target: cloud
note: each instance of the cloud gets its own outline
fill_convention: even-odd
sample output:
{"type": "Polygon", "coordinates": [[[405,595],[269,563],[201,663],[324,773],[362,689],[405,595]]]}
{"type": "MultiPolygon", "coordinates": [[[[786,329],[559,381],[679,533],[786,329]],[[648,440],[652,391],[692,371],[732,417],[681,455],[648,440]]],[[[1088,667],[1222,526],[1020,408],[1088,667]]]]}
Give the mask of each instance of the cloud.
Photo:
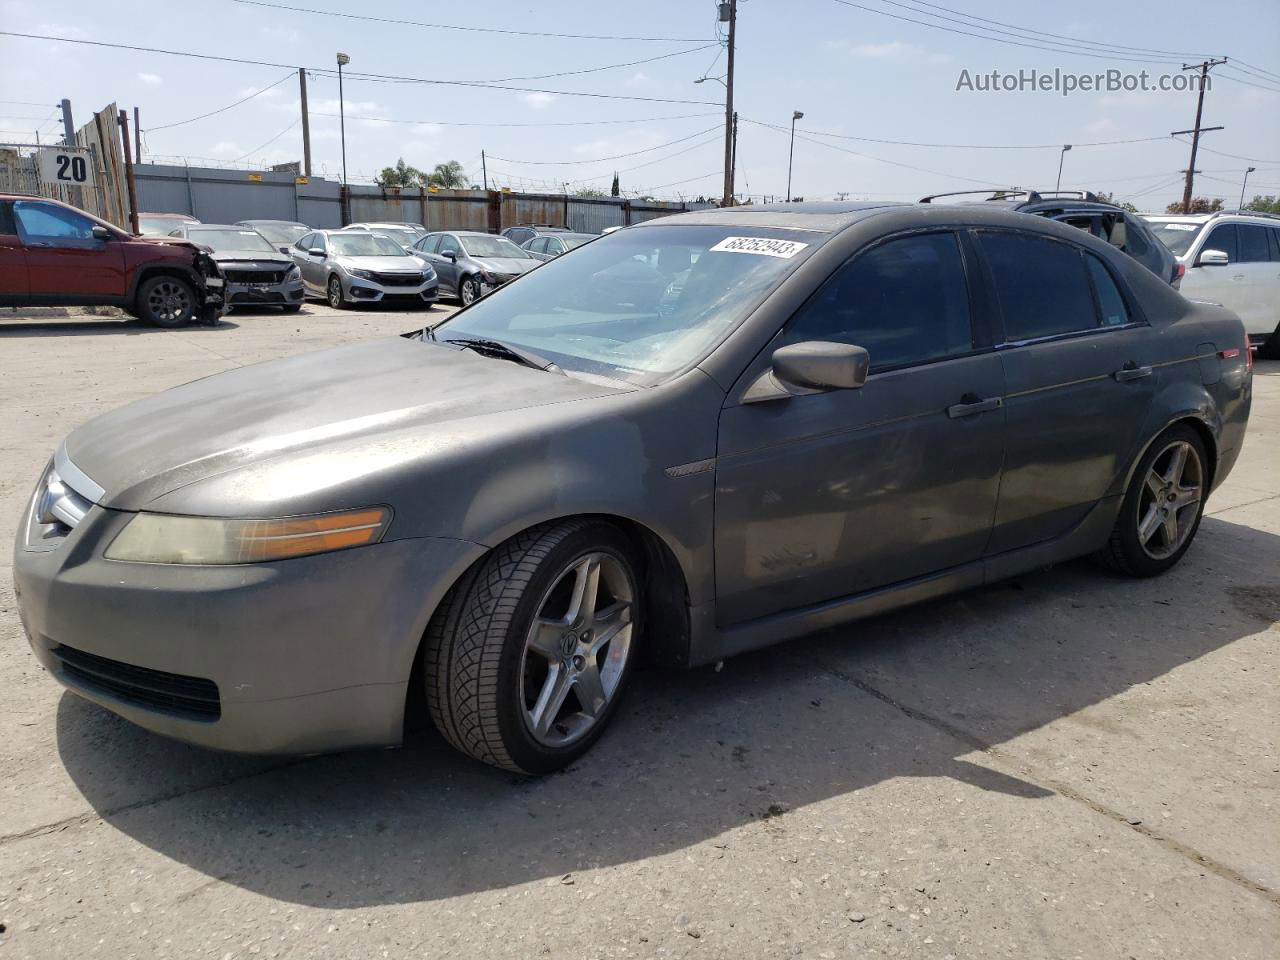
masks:
{"type": "Polygon", "coordinates": [[[631,87],[637,87],[645,85],[649,83],[651,78],[642,71],[638,71],[625,81],[626,86],[631,87]]]}
{"type": "Polygon", "coordinates": [[[260,28],[260,32],[264,37],[279,42],[289,44],[296,44],[300,39],[300,35],[299,31],[291,27],[285,27],[273,26],[260,28]]]}
{"type": "Polygon", "coordinates": [[[141,72],[137,74],[137,79],[145,85],[156,86],[163,84],[163,78],[153,73],[141,72]]]}
{"type": "Polygon", "coordinates": [[[244,154],[244,149],[236,143],[231,141],[219,141],[210,148],[210,155],[219,158],[229,158],[238,157],[244,154]]]}
{"type": "Polygon", "coordinates": [[[1090,135],[1099,136],[1114,134],[1119,132],[1122,128],[1114,121],[1109,118],[1103,117],[1088,124],[1085,129],[1090,135]]]}
{"type": "Polygon", "coordinates": [[[895,40],[876,44],[854,44],[846,39],[824,41],[822,45],[828,49],[846,51],[852,56],[861,58],[910,62],[925,62],[935,64],[949,63],[953,58],[944,54],[932,53],[917,45],[895,40]]]}
{"type": "Polygon", "coordinates": [[[554,94],[539,92],[520,94],[520,99],[526,103],[530,108],[537,110],[545,109],[558,98],[554,94]]]}

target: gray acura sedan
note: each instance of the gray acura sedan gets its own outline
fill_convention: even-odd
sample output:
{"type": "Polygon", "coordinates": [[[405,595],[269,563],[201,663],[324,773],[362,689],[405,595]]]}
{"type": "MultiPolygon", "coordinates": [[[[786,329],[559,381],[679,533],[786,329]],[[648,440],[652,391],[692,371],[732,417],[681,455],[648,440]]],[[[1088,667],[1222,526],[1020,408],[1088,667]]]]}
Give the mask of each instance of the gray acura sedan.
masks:
{"type": "Polygon", "coordinates": [[[238,751],[297,753],[399,743],[408,711],[422,709],[459,750],[509,770],[538,774],[569,764],[603,732],[639,659],[684,668],[1078,556],[1092,555],[1124,575],[1151,576],[1171,568],[1192,545],[1207,497],[1232,469],[1245,435],[1253,376],[1243,326],[1228,310],[1189,301],[1113,246],[1072,227],[1023,214],[978,208],[843,203],[745,207],[683,214],[618,231],[541,267],[426,331],[236,369],[141,400],[91,421],[67,436],[41,474],[18,534],[14,567],[20,611],[36,657],[66,687],[149,729],[195,743],[238,751]]]}

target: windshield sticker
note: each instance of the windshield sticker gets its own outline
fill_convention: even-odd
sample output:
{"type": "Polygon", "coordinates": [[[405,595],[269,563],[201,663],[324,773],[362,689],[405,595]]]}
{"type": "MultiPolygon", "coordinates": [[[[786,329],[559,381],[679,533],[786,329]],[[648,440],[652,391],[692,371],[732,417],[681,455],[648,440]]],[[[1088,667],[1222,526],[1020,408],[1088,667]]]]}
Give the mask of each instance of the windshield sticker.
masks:
{"type": "Polygon", "coordinates": [[[1193,231],[1199,228],[1199,224],[1170,223],[1161,224],[1161,228],[1166,230],[1185,231],[1193,231]]]}
{"type": "Polygon", "coordinates": [[[803,242],[757,237],[728,237],[708,249],[712,252],[725,252],[754,254],[789,259],[809,245],[803,242]]]}

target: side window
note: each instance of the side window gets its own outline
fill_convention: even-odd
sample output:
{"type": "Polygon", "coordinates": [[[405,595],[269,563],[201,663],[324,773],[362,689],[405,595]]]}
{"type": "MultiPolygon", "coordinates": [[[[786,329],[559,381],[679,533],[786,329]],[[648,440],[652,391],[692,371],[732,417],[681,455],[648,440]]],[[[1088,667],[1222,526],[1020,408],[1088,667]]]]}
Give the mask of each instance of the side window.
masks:
{"type": "MultiPolygon", "coordinates": [[[[1270,253],[1272,262],[1280,262],[1280,228],[1268,228],[1268,232],[1270,240],[1270,253]]],[[[3,232],[3,212],[0,210],[0,232],[3,232]]]]}
{"type": "Polygon", "coordinates": [[[1090,254],[1086,254],[1085,258],[1097,298],[1098,306],[1101,313],[1101,322],[1103,326],[1120,326],[1129,322],[1128,310],[1111,274],[1101,260],[1090,254]]]}
{"type": "Polygon", "coordinates": [[[1267,228],[1259,225],[1236,224],[1239,255],[1238,263],[1254,262],[1268,262],[1270,258],[1268,245],[1267,228]]]}
{"type": "Polygon", "coordinates": [[[426,253],[434,253],[439,242],[440,238],[438,234],[428,234],[416,242],[414,246],[419,252],[426,253]]]}
{"type": "Polygon", "coordinates": [[[92,241],[93,222],[75,212],[51,205],[39,203],[18,202],[14,206],[18,227],[25,239],[46,241],[58,240],[92,241]]]}
{"type": "Polygon", "coordinates": [[[547,245],[547,240],[544,238],[535,238],[534,240],[527,242],[526,248],[531,252],[545,252],[547,245]]]}
{"type": "Polygon", "coordinates": [[[459,242],[453,235],[442,235],[439,247],[439,252],[441,255],[452,252],[456,255],[461,253],[459,242]]]}
{"type": "Polygon", "coordinates": [[[307,234],[300,238],[296,242],[295,247],[301,251],[306,252],[312,247],[314,239],[314,234],[307,234]]]}
{"type": "Polygon", "coordinates": [[[1097,328],[1098,322],[1090,282],[1081,251],[1066,243],[1046,238],[1014,233],[983,232],[980,236],[982,250],[989,265],[1003,316],[1006,342],[1016,342],[1097,328]]]}
{"type": "Polygon", "coordinates": [[[545,252],[551,254],[559,254],[564,252],[564,243],[558,238],[548,238],[545,242],[545,252]]]}
{"type": "Polygon", "coordinates": [[[0,201],[0,235],[16,235],[16,224],[14,219],[12,202],[6,201],[0,201]]]}
{"type": "Polygon", "coordinates": [[[1201,251],[1210,249],[1223,251],[1227,254],[1230,262],[1234,264],[1239,258],[1236,236],[1236,226],[1232,224],[1224,224],[1214,227],[1201,247],[1201,251]]]}
{"type": "Polygon", "coordinates": [[[948,232],[905,237],[887,242],[859,255],[841,267],[787,324],[789,341],[830,340],[863,346],[870,353],[872,371],[941,359],[971,352],[973,344],[964,262],[956,235],[948,232]]]}

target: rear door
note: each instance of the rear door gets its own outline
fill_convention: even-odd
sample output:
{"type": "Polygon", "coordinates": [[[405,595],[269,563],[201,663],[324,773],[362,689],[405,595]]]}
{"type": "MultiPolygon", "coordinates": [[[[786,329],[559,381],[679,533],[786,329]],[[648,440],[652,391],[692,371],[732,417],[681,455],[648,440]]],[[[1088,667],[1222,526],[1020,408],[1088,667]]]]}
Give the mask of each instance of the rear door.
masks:
{"type": "Polygon", "coordinates": [[[0,201],[0,302],[11,301],[17,303],[27,296],[29,292],[25,252],[18,236],[14,218],[12,201],[0,201]]]}
{"type": "Polygon", "coordinates": [[[1276,280],[1277,266],[1271,262],[1268,228],[1257,224],[1236,223],[1238,259],[1226,268],[1232,275],[1232,285],[1237,303],[1228,305],[1240,315],[1248,333],[1256,335],[1273,331],[1280,320],[1280,291],[1276,280]]]}
{"type": "Polygon", "coordinates": [[[839,598],[979,559],[987,542],[995,509],[1003,446],[1002,374],[1000,360],[991,350],[983,309],[971,301],[967,278],[973,263],[966,240],[949,230],[891,238],[851,258],[809,299],[745,376],[747,383],[764,370],[773,350],[784,344],[818,340],[852,343],[868,349],[872,366],[865,386],[725,407],[721,413],[715,501],[715,556],[718,620],[725,625],[839,598]]]}
{"type": "Polygon", "coordinates": [[[1094,504],[1107,495],[1136,453],[1157,383],[1160,355],[1152,331],[1103,259],[1069,242],[1028,233],[983,229],[975,235],[987,266],[998,313],[998,355],[1003,362],[1006,382],[1006,451],[999,501],[989,553],[994,554],[1062,536],[1085,517],[1094,504]]]}
{"type": "Polygon", "coordinates": [[[106,302],[123,299],[128,291],[121,245],[115,238],[104,240],[93,237],[94,222],[73,210],[47,202],[22,200],[14,203],[14,213],[18,234],[25,253],[30,296],[64,302],[106,302]]]}

